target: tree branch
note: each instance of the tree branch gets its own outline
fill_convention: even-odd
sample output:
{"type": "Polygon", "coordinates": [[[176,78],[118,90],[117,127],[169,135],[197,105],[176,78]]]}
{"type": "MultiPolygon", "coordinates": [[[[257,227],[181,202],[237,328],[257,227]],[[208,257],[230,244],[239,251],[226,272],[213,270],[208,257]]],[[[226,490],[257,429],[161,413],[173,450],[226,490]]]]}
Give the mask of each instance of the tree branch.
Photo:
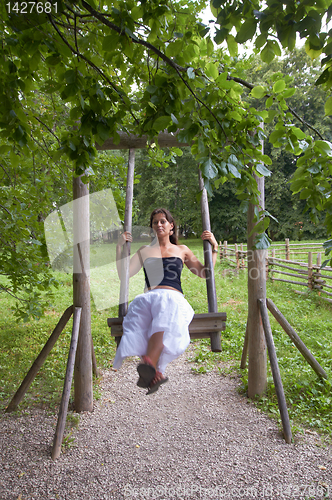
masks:
{"type": "Polygon", "coordinates": [[[5,207],[4,206],[0,204],[0,207],[4,210],[11,216],[12,216],[11,212],[5,207]]]}
{"type": "MultiPolygon", "coordinates": [[[[220,122],[215,115],[211,109],[200,99],[196,95],[188,83],[181,74],[181,72],[187,72],[186,68],[183,67],[177,64],[168,57],[161,51],[156,47],[150,43],[143,40],[139,39],[135,36],[131,36],[124,30],[113,23],[107,20],[104,16],[94,9],[86,2],[82,0],[82,4],[94,17],[107,26],[111,29],[115,31],[122,36],[128,36],[133,43],[139,44],[145,47],[149,50],[153,52],[168,65],[174,69],[177,73],[180,78],[193,96],[196,101],[206,108],[213,117],[221,129],[227,139],[227,136],[220,122]]],[[[81,15],[78,13],[73,13],[79,17],[81,15]]]]}
{"type": "Polygon", "coordinates": [[[59,144],[60,144],[60,140],[59,139],[56,135],[46,124],[42,122],[43,121],[38,118],[39,117],[34,116],[35,119],[42,125],[55,137],[59,144]]]}
{"type": "Polygon", "coordinates": [[[0,286],[0,290],[5,291],[3,292],[7,293],[13,297],[17,300],[23,303],[27,303],[30,302],[26,299],[23,299],[19,297],[14,294],[7,288],[1,285],[0,286]]]}
{"type": "Polygon", "coordinates": [[[197,100],[200,104],[206,108],[213,117],[221,129],[227,141],[227,135],[224,130],[220,122],[211,109],[200,99],[197,96],[191,88],[187,81],[185,80],[178,70],[176,70],[178,74],[178,75],[193,96],[195,100],[197,100]]]}
{"type": "MultiPolygon", "coordinates": [[[[139,39],[135,36],[131,36],[123,29],[119,27],[113,23],[107,20],[104,16],[94,9],[84,0],[82,0],[82,6],[86,8],[94,17],[107,26],[122,36],[129,36],[132,42],[143,46],[155,53],[159,57],[170,66],[177,71],[186,72],[186,68],[180,66],[173,61],[162,52],[156,47],[150,43],[144,40],[139,39]]],[[[75,13],[79,18],[80,14],[75,13]]]]}
{"type": "MultiPolygon", "coordinates": [[[[288,110],[292,113],[295,118],[299,120],[302,124],[314,132],[322,140],[324,140],[324,138],[318,130],[314,127],[308,123],[298,115],[298,113],[286,103],[288,110]]],[[[234,77],[233,77],[229,75],[227,77],[228,80],[232,80],[238,83],[251,90],[256,86],[240,78],[234,77]]],[[[271,97],[271,95],[266,93],[266,97],[271,97]]]]}
{"type": "Polygon", "coordinates": [[[32,140],[38,145],[38,147],[42,149],[45,153],[47,155],[52,159],[52,157],[50,153],[49,154],[48,150],[43,147],[42,144],[39,143],[36,138],[31,135],[32,140]]]}
{"type": "MultiPolygon", "coordinates": [[[[120,92],[116,89],[116,87],[103,71],[87,58],[73,47],[70,44],[63,35],[57,27],[50,14],[48,14],[51,23],[58,34],[63,41],[69,48],[72,52],[73,54],[77,55],[78,59],[80,57],[98,72],[107,82],[119,96],[124,104],[125,104],[123,97],[120,92]]],[[[129,108],[129,111],[132,116],[138,125],[139,121],[135,116],[129,108]]]]}
{"type": "Polygon", "coordinates": [[[0,165],[2,169],[3,169],[5,173],[8,177],[10,182],[11,185],[12,183],[12,181],[8,173],[5,168],[2,164],[1,162],[0,165]]]}

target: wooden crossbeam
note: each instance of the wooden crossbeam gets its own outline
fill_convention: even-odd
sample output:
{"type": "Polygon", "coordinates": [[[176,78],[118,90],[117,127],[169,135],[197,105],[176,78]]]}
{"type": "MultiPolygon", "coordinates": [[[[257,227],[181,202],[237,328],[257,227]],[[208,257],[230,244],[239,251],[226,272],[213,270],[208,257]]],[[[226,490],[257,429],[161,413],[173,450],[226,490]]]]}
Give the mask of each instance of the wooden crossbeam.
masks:
{"type": "MultiPolygon", "coordinates": [[[[223,331],[226,329],[226,321],[227,317],[226,312],[217,312],[215,313],[211,313],[195,314],[193,319],[189,326],[189,331],[191,339],[204,338],[209,338],[212,333],[223,331]]],[[[121,337],[123,333],[122,324],[123,318],[119,317],[117,318],[108,318],[107,322],[109,327],[111,328],[111,335],[115,337],[121,337]]]]}

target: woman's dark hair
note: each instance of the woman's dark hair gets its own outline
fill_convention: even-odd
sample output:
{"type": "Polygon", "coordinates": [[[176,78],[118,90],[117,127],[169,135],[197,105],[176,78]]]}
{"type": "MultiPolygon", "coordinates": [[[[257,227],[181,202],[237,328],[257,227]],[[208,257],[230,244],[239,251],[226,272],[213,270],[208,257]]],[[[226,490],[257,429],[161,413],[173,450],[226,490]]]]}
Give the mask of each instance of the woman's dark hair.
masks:
{"type": "Polygon", "coordinates": [[[164,215],[168,222],[173,224],[173,233],[170,237],[170,241],[171,243],[176,245],[178,244],[177,231],[177,225],[175,220],[169,210],[162,208],[158,208],[152,211],[150,218],[150,227],[152,228],[153,219],[155,215],[160,214],[164,214],[164,215]]]}

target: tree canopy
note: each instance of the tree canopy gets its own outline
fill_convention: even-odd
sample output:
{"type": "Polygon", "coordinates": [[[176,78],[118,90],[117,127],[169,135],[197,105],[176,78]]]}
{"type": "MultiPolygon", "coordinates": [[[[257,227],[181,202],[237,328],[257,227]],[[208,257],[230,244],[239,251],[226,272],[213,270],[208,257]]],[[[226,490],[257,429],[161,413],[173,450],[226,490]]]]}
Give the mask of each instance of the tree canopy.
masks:
{"type": "MultiPolygon", "coordinates": [[[[21,2],[0,3],[0,33],[2,45],[0,71],[0,152],[3,172],[10,165],[20,165],[43,154],[40,171],[49,163],[48,173],[55,171],[60,182],[62,169],[74,169],[76,175],[84,175],[87,180],[93,178],[97,144],[101,145],[111,136],[115,142],[120,140],[119,131],[148,135],[154,143],[159,132],[166,130],[177,135],[180,142],[192,144],[191,149],[200,166],[209,194],[227,179],[234,179],[239,200],[257,202],[257,185],[254,175],[270,177],[271,158],[261,150],[260,140],[266,138],[260,123],[275,123],[268,138],[273,147],[281,147],[298,158],[292,186],[293,192],[299,192],[313,212],[327,210],[326,223],[328,232],[332,233],[331,186],[331,145],[321,131],[307,122],[287,102],[294,92],[291,79],[278,73],[264,83],[251,82],[247,80],[246,66],[237,55],[237,45],[252,39],[256,51],[264,62],[270,64],[283,49],[294,49],[297,34],[304,39],[307,53],[313,58],[321,57],[322,68],[316,83],[328,91],[325,106],[326,115],[332,114],[331,81],[332,33],[326,28],[332,12],[330,0],[301,0],[284,3],[258,0],[227,1],[213,0],[211,5],[216,31],[213,41],[209,28],[200,21],[200,13],[207,3],[203,1],[162,1],[60,0],[40,4],[42,8],[23,14],[21,2]],[[263,109],[259,109],[243,98],[244,89],[249,89],[252,96],[264,103],[263,109]]],[[[263,231],[256,243],[257,248],[266,246],[267,240],[263,231]]],[[[10,218],[14,215],[14,205],[0,207],[10,218]]],[[[260,227],[266,230],[270,220],[267,216],[260,227]]],[[[18,252],[15,244],[9,252],[18,252]]]]}

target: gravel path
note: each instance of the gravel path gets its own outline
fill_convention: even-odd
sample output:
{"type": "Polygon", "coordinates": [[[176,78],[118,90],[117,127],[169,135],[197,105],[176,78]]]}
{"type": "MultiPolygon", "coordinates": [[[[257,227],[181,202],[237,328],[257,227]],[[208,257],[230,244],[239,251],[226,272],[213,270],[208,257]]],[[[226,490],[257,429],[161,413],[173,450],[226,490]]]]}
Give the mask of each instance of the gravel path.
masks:
{"type": "Polygon", "coordinates": [[[101,397],[95,404],[94,412],[81,414],[79,427],[74,432],[75,442],[54,462],[49,458],[57,419],[41,410],[32,410],[21,416],[1,414],[0,427],[1,440],[0,447],[0,500],[82,500],[157,499],[161,500],[180,499],[184,500],[199,499],[214,500],[222,498],[232,500],[263,498],[276,499],[309,499],[332,498],[332,447],[322,446],[319,436],[314,433],[295,438],[295,443],[290,445],[285,443],[275,422],[261,413],[244,397],[237,393],[238,378],[222,377],[217,371],[202,375],[193,375],[188,358],[191,349],[168,367],[167,374],[170,379],[156,394],[147,397],[144,390],[136,388],[136,359],[128,359],[119,372],[105,371],[101,386],[101,397]]]}

